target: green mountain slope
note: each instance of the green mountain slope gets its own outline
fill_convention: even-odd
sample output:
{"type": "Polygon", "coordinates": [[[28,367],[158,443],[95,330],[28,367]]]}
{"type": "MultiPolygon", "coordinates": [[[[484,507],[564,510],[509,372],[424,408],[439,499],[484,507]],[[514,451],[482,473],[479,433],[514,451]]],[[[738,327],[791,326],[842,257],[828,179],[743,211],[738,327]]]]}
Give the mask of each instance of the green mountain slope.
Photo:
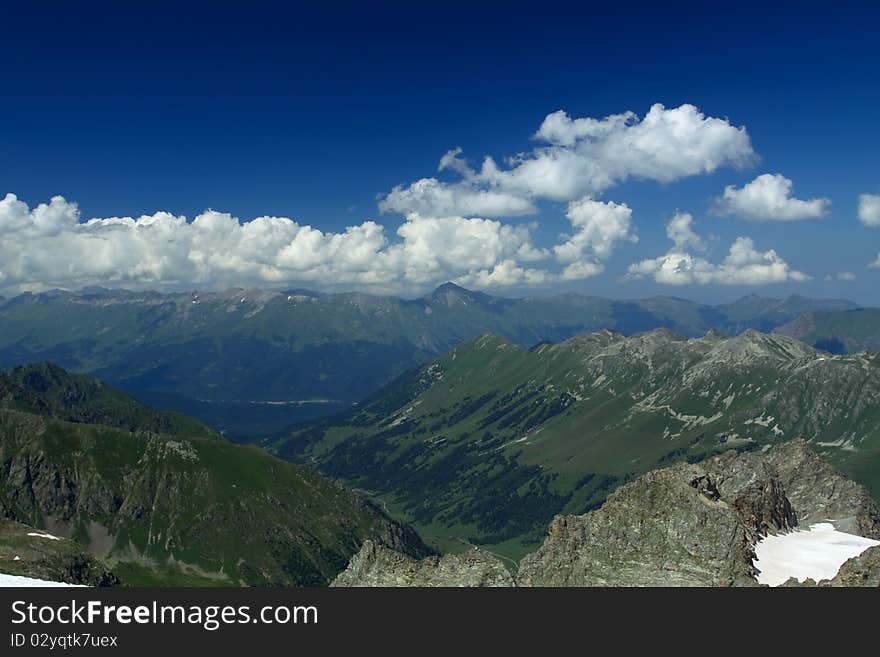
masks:
{"type": "Polygon", "coordinates": [[[774,332],[801,340],[820,348],[837,353],[852,353],[869,349],[880,349],[880,309],[867,308],[833,312],[808,312],[795,320],[776,328],[774,332]]]}
{"type": "Polygon", "coordinates": [[[411,300],[354,293],[320,294],[299,290],[276,292],[236,289],[223,292],[165,294],[91,289],[76,293],[58,291],[22,295],[0,303],[0,368],[44,360],[106,380],[152,405],[188,413],[233,436],[261,436],[297,422],[337,412],[372,393],[402,373],[448,351],[461,342],[491,331],[527,348],[543,341],[560,341],[585,332],[610,329],[626,335],[663,326],[688,336],[698,336],[713,328],[735,334],[749,327],[769,330],[809,310],[854,308],[851,302],[831,300],[816,301],[795,297],[784,300],[749,297],[729,306],[707,306],[668,296],[624,302],[572,294],[514,299],[489,296],[447,283],[423,298],[411,300]]]}
{"type": "MultiPolygon", "coordinates": [[[[413,531],[389,518],[380,509],[357,494],[307,468],[284,462],[253,446],[241,446],[209,433],[204,436],[171,435],[150,430],[151,423],[162,423],[163,414],[154,414],[116,392],[80,377],[70,377],[81,393],[76,406],[87,419],[96,408],[101,418],[117,426],[69,421],[72,404],[57,404],[56,386],[50,386],[43,398],[30,387],[28,411],[41,410],[41,415],[12,408],[0,408],[0,516],[73,540],[113,570],[125,584],[320,585],[331,581],[366,538],[396,545],[413,554],[427,551],[413,531]],[[122,428],[139,417],[132,408],[147,417],[147,429],[132,431],[122,428]],[[64,419],[52,415],[56,407],[64,419]]],[[[55,381],[65,374],[51,368],[55,381]]],[[[11,378],[30,379],[17,370],[11,378]]]]}
{"type": "Polygon", "coordinates": [[[749,331],[731,339],[712,332],[699,339],[686,339],[661,329],[629,337],[605,331],[527,350],[490,333],[453,349],[449,354],[403,377],[350,414],[301,427],[274,446],[283,457],[313,462],[321,470],[380,495],[446,549],[453,547],[447,539],[493,545],[510,556],[521,555],[556,513],[582,513],[599,506],[612,490],[646,471],[675,461],[696,460],[729,448],[748,450],[800,437],[850,475],[880,494],[880,354],[870,353],[835,357],[792,339],[749,331]]]}
{"type": "Polygon", "coordinates": [[[217,436],[216,432],[199,422],[178,413],[159,412],[90,377],[70,373],[55,365],[48,363],[40,363],[17,367],[8,373],[0,372],[0,407],[35,413],[73,422],[93,423],[135,431],[148,431],[179,435],[202,436],[217,436]]]}

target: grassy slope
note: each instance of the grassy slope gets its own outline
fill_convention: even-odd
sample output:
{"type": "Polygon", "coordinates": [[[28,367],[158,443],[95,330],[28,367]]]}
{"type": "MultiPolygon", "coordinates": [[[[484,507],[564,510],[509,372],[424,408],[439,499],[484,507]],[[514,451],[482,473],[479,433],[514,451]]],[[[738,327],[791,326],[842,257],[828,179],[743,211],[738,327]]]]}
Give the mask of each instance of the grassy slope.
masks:
{"type": "Polygon", "coordinates": [[[217,436],[216,432],[199,422],[179,413],[157,411],[144,405],[125,394],[90,377],[70,373],[59,367],[49,363],[37,363],[17,367],[9,372],[0,373],[0,406],[32,413],[51,416],[65,420],[107,425],[129,430],[150,431],[178,435],[203,436],[217,436]]]}
{"type": "Polygon", "coordinates": [[[185,438],[146,433],[133,433],[109,427],[70,423],[13,411],[0,411],[0,459],[5,464],[0,486],[0,507],[17,520],[74,538],[112,566],[127,583],[146,584],[196,583],[322,585],[346,565],[364,538],[383,532],[391,523],[383,514],[347,489],[330,482],[309,469],[278,460],[255,447],[235,445],[219,438],[185,438]]]}

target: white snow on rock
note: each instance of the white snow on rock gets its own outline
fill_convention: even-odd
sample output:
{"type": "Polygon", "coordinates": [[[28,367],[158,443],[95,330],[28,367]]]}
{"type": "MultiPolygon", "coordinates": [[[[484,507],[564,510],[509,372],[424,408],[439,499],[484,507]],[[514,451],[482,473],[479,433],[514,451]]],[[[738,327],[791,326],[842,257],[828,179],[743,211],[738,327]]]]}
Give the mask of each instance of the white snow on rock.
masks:
{"type": "Polygon", "coordinates": [[[7,574],[0,573],[0,587],[80,587],[80,585],[75,585],[61,582],[57,582],[7,574]]]}
{"type": "Polygon", "coordinates": [[[28,532],[27,536],[35,537],[44,538],[52,540],[62,540],[62,539],[53,535],[46,533],[32,532],[28,532]]]}
{"type": "Polygon", "coordinates": [[[787,533],[767,536],[755,545],[756,558],[754,565],[759,572],[757,578],[759,583],[771,586],[778,586],[794,576],[799,582],[811,577],[815,581],[833,578],[848,559],[855,557],[871,547],[880,545],[880,541],[873,540],[856,535],[837,531],[829,521],[810,525],[809,531],[799,530],[787,533]]]}

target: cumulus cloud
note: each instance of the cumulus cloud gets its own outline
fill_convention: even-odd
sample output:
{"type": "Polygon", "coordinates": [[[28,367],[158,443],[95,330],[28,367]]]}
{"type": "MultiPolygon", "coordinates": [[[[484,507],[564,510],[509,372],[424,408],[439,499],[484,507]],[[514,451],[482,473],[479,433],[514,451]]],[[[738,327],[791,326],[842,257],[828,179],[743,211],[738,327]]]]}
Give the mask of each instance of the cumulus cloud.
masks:
{"type": "Polygon", "coordinates": [[[874,261],[870,263],[869,262],[868,268],[876,268],[880,269],[880,255],[878,255],[878,258],[874,261]]]}
{"type": "Polygon", "coordinates": [[[691,217],[677,212],[667,226],[667,234],[675,244],[665,255],[630,265],[627,272],[630,278],[652,277],[658,283],[673,285],[704,284],[745,285],[759,285],[771,283],[798,282],[809,280],[809,276],[791,268],[774,250],[760,251],[755,247],[753,240],[747,237],[738,237],[731,246],[727,255],[720,263],[713,263],[702,257],[695,256],[686,249],[693,246],[693,239],[698,237],[690,229],[691,217]]]}
{"type": "Polygon", "coordinates": [[[569,204],[567,215],[573,229],[553,248],[539,248],[532,239],[535,223],[514,225],[493,219],[455,216],[437,217],[410,213],[393,233],[372,220],[336,232],[326,232],[285,217],[264,216],[243,222],[229,214],[208,209],[191,220],[165,212],[138,217],[93,218],[82,222],[77,204],[58,196],[32,209],[12,193],[0,201],[0,290],[11,292],[59,287],[72,288],[95,284],[134,288],[175,288],[303,284],[323,288],[354,287],[396,293],[419,292],[448,279],[474,287],[524,286],[583,279],[600,274],[617,243],[636,240],[629,206],[585,198],[569,204]]]}
{"type": "Polygon", "coordinates": [[[880,195],[864,194],[859,195],[858,214],[858,219],[865,225],[871,227],[880,227],[880,195]]]}
{"type": "Polygon", "coordinates": [[[723,195],[715,200],[714,213],[723,216],[735,216],[754,221],[788,221],[819,218],[827,215],[831,201],[825,198],[818,198],[803,200],[792,197],[793,182],[781,174],[762,174],[740,189],[732,185],[726,186],[723,195]]]}
{"type": "Polygon", "coordinates": [[[621,241],[637,242],[638,237],[633,233],[632,210],[625,204],[619,204],[612,202],[601,202],[588,197],[569,204],[566,215],[574,229],[574,233],[566,236],[564,242],[553,248],[558,261],[569,265],[589,260],[594,263],[598,260],[603,260],[610,256],[617,243],[621,241]]]}
{"type": "Polygon", "coordinates": [[[693,218],[691,214],[677,211],[667,225],[666,232],[669,239],[674,243],[676,248],[683,249],[691,248],[698,251],[706,250],[705,244],[701,238],[695,233],[691,227],[693,223],[693,218]]]}
{"type": "Polygon", "coordinates": [[[493,219],[457,217],[425,217],[412,212],[391,236],[377,222],[367,221],[332,234],[284,217],[263,216],[244,223],[227,213],[207,210],[189,222],[185,217],[159,212],[149,216],[98,218],[82,221],[77,205],[59,196],[32,209],[10,193],[0,203],[0,288],[10,291],[51,287],[77,287],[96,283],[130,287],[175,287],[303,283],[321,287],[352,286],[400,291],[415,290],[441,281],[470,276],[485,286],[540,282],[542,275],[537,269],[523,269],[519,264],[549,259],[551,251],[537,248],[532,241],[532,225],[509,225],[493,219]]]}
{"type": "Polygon", "coordinates": [[[449,185],[434,178],[424,178],[408,186],[397,186],[379,204],[381,211],[405,214],[417,213],[422,215],[439,216],[461,215],[466,216],[509,217],[528,215],[536,213],[537,209],[531,201],[524,197],[502,191],[481,188],[469,184],[449,185]]]}
{"type": "Polygon", "coordinates": [[[443,182],[435,178],[424,178],[406,186],[395,187],[380,203],[380,211],[406,214],[413,212],[434,216],[456,215],[469,216],[476,214],[493,217],[526,215],[537,211],[536,202],[540,200],[567,202],[594,195],[630,178],[670,182],[689,176],[710,173],[724,166],[743,166],[753,161],[755,155],[745,128],[734,126],[724,119],[706,116],[695,107],[687,104],[670,109],[655,103],[642,120],[632,111],[603,118],[571,118],[563,110],[547,115],[534,137],[543,144],[510,158],[501,167],[492,156],[485,157],[479,169],[472,168],[462,157],[460,147],[448,152],[440,159],[439,170],[456,173],[461,179],[454,182],[443,182]]]}
{"type": "Polygon", "coordinates": [[[460,285],[479,288],[496,287],[502,287],[545,284],[558,279],[557,275],[542,269],[530,268],[524,268],[511,259],[507,259],[497,264],[490,269],[482,269],[457,278],[455,282],[460,285]]]}

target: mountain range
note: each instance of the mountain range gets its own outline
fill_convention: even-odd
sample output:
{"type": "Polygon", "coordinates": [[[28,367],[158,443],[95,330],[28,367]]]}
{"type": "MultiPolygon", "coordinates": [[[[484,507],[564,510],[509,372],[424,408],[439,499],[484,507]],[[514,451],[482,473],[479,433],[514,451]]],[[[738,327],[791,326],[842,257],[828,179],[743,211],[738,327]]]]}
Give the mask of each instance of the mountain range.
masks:
{"type": "MultiPolygon", "coordinates": [[[[103,382],[43,362],[0,373],[0,573],[90,585],[360,585],[366,583],[509,585],[754,584],[754,546],[761,537],[832,517],[836,529],[875,539],[880,533],[880,513],[869,495],[880,493],[880,353],[834,355],[787,336],[748,330],[731,338],[715,331],[690,339],[663,328],[627,336],[607,330],[528,348],[488,332],[406,373],[347,411],[328,418],[318,418],[263,441],[263,446],[235,444],[202,422],[176,412],[156,410],[103,382]]],[[[873,548],[840,571],[847,584],[876,580],[878,551],[873,548]]]]}
{"type": "Polygon", "coordinates": [[[664,326],[688,338],[705,334],[710,328],[733,336],[747,329],[772,331],[810,312],[847,312],[859,307],[846,300],[817,300],[794,296],[782,300],[749,296],[730,304],[710,306],[672,297],[622,301],[572,294],[508,299],[471,291],[447,282],[423,298],[410,299],[354,293],[323,294],[304,290],[273,291],[234,289],[222,292],[160,293],[89,288],[76,292],[27,293],[0,301],[0,369],[47,360],[66,369],[95,376],[153,406],[186,413],[235,438],[250,440],[277,432],[290,425],[345,410],[406,372],[489,330],[525,348],[546,341],[558,342],[583,333],[606,329],[627,335],[664,326]]]}
{"type": "Polygon", "coordinates": [[[460,551],[464,544],[481,544],[516,561],[535,545],[548,522],[558,513],[581,514],[600,507],[612,491],[652,469],[682,461],[696,462],[726,450],[750,451],[798,438],[809,441],[810,446],[876,495],[880,494],[880,352],[833,355],[788,337],[749,330],[732,338],[711,331],[701,338],[686,338],[663,328],[630,336],[604,331],[527,349],[495,334],[486,334],[401,377],[349,413],[310,423],[267,445],[283,457],[313,464],[321,471],[372,493],[410,522],[439,549],[460,551]]]}

